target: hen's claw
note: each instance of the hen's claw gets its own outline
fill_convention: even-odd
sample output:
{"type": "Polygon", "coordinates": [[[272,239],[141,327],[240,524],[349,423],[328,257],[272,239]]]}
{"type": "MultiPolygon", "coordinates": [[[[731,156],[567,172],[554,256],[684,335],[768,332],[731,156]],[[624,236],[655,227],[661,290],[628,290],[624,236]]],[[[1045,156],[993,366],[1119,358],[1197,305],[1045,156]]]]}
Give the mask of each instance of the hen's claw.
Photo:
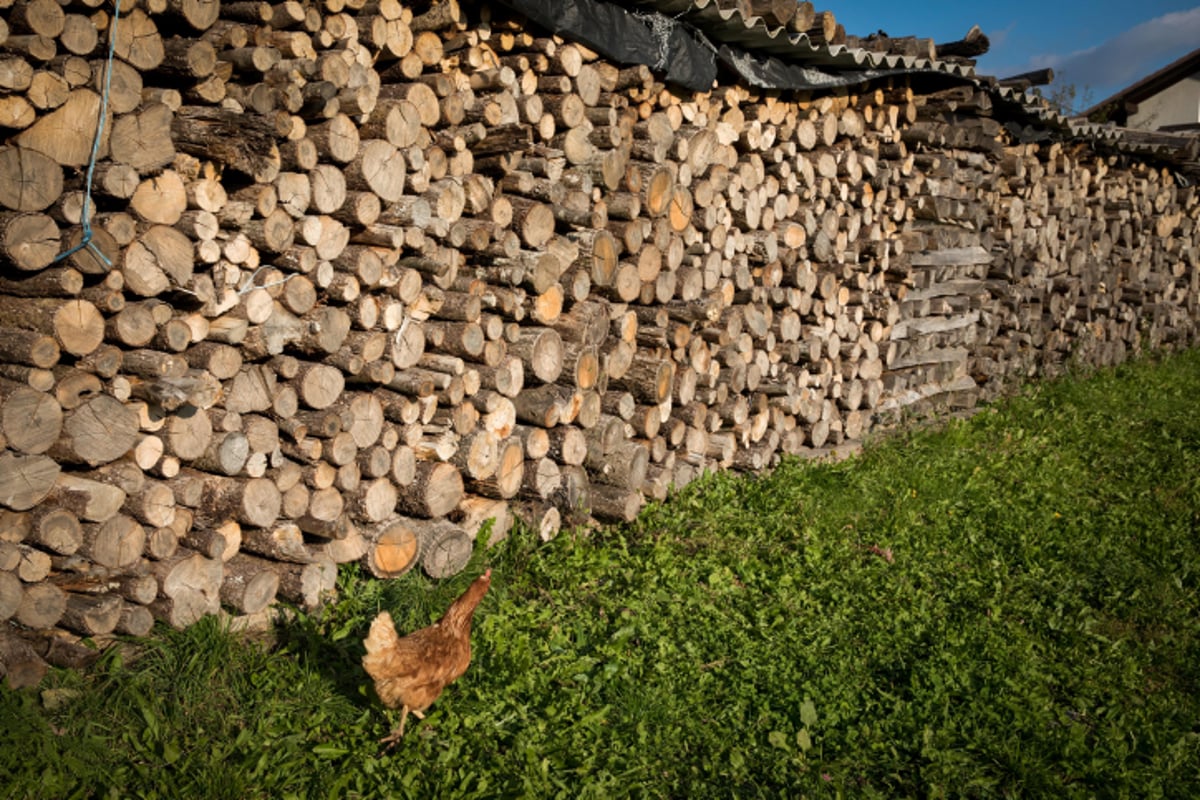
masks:
{"type": "Polygon", "coordinates": [[[399,726],[388,735],[380,739],[378,743],[387,745],[383,750],[384,753],[389,752],[404,735],[406,719],[410,712],[419,719],[424,719],[424,714],[416,710],[411,710],[406,706],[403,708],[401,720],[399,726]]]}

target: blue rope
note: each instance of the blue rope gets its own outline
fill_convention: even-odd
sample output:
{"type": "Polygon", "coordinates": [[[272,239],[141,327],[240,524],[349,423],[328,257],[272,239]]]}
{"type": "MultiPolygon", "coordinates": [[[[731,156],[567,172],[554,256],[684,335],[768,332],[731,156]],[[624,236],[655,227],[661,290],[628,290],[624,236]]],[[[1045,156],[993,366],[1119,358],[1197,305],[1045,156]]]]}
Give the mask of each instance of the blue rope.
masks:
{"type": "Polygon", "coordinates": [[[121,0],[115,0],[114,13],[110,30],[109,43],[98,123],[86,174],[84,199],[81,215],[81,224],[83,235],[79,243],[56,257],[53,262],[60,261],[85,248],[93,252],[98,259],[107,267],[112,267],[112,262],[93,241],[93,231],[91,225],[91,217],[92,201],[91,197],[94,172],[104,131],[111,87],[112,67],[121,0]]]}

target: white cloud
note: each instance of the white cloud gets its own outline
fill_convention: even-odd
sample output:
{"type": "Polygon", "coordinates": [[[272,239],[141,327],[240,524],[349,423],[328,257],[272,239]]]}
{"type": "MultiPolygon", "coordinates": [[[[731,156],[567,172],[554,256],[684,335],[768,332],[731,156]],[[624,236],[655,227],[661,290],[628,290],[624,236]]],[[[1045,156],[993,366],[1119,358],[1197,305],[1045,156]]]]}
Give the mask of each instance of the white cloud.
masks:
{"type": "Polygon", "coordinates": [[[1098,46],[1063,55],[1049,54],[1034,56],[1025,69],[1053,68],[1057,84],[1073,84],[1081,90],[1091,88],[1099,100],[1157,70],[1200,45],[1200,6],[1186,11],[1169,13],[1142,23],[1098,46]]]}
{"type": "Polygon", "coordinates": [[[986,32],[988,36],[990,45],[990,52],[999,52],[1004,50],[1012,33],[1013,33],[1017,26],[1017,22],[1013,22],[1001,29],[995,30],[990,30],[986,32]]]}

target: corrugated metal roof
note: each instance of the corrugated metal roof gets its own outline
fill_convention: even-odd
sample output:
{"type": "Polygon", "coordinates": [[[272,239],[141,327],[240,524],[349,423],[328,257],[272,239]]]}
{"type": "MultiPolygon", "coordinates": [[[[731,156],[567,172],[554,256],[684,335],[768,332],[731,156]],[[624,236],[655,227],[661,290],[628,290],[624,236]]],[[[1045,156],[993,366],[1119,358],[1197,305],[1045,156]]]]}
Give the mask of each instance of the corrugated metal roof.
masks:
{"type": "Polygon", "coordinates": [[[650,12],[655,12],[692,25],[714,41],[737,46],[756,53],[765,54],[787,61],[800,62],[813,66],[842,70],[893,70],[933,72],[968,78],[974,76],[974,66],[962,62],[938,60],[876,52],[817,41],[805,33],[791,32],[780,26],[771,27],[761,16],[743,16],[736,6],[716,0],[634,0],[620,4],[627,8],[638,7],[650,12]]]}

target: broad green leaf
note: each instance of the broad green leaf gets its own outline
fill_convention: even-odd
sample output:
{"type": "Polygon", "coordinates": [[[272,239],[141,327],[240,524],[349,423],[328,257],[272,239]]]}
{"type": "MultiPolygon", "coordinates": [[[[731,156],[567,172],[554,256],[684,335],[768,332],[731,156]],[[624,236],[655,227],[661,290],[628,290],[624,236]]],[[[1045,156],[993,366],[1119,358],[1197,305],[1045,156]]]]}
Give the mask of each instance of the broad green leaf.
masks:
{"type": "Polygon", "coordinates": [[[815,726],[818,720],[816,708],[811,698],[806,696],[800,707],[800,717],[801,721],[805,726],[810,728],[815,726]]]}

